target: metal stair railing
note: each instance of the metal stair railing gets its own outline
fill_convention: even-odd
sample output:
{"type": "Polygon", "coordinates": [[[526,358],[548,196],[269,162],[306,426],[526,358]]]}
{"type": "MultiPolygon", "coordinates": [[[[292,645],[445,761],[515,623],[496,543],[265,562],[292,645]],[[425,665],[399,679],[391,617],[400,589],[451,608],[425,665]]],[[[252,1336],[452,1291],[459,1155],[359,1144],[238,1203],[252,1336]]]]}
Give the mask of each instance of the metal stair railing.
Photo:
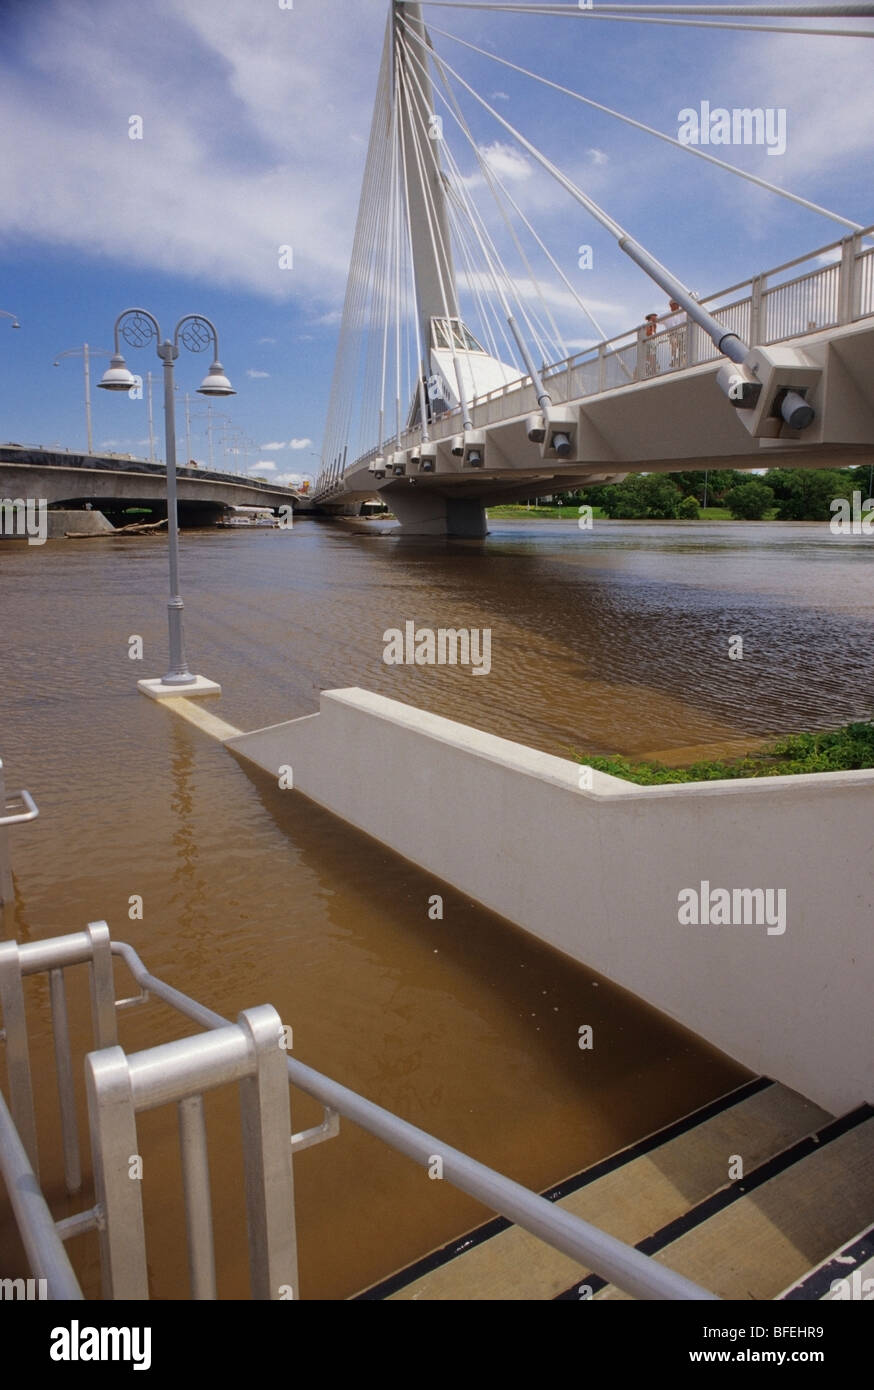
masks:
{"type": "Polygon", "coordinates": [[[90,1229],[99,1231],[104,1297],[148,1298],[140,1183],[128,1175],[136,1151],[136,1113],[168,1102],[178,1104],[191,1287],[194,1298],[216,1297],[206,1140],[201,1099],[202,1091],[234,1081],[241,1085],[252,1292],[260,1300],[298,1297],[292,1169],[293,1153],[338,1134],[340,1114],[427,1169],[440,1157],[443,1179],[636,1298],[667,1300],[715,1300],[719,1297],[612,1236],[291,1057],[282,1049],[284,1030],[276,1012],[268,1005],[242,1013],[236,1025],[150,974],[131,945],[111,941],[107,923],[91,923],[86,932],[26,944],[0,943],[0,992],[9,1065],[12,1115],[0,1107],[0,1172],[8,1187],[28,1188],[28,1199],[13,1204],[33,1269],[49,1274],[49,1297],[81,1296],[56,1291],[76,1282],[61,1242],[90,1229]],[[38,1186],[36,1141],[21,976],[49,971],[67,1183],[80,1180],[63,978],[65,966],[83,962],[91,966],[92,1010],[97,1048],[85,1061],[97,1203],[94,1208],[53,1224],[38,1186]],[[151,995],[208,1031],[127,1056],[115,1042],[116,1010],[143,1002],[151,995]],[[323,1104],[323,1122],[299,1134],[291,1133],[288,1082],[323,1104]],[[131,999],[115,1000],[111,958],[120,956],[142,991],[131,999]]]}
{"type": "Polygon", "coordinates": [[[104,1216],[99,1228],[104,1298],[148,1300],[149,1292],[141,1181],[132,1180],[131,1166],[138,1158],[136,1113],[172,1102],[178,1103],[180,1141],[192,1297],[213,1300],[217,1295],[206,1133],[202,1092],[230,1082],[240,1083],[251,1287],[252,1297],[263,1300],[299,1297],[290,1129],[289,1087],[281,1041],[285,1030],[274,1008],[265,1005],[242,1012],[237,1023],[126,1056],[120,1046],[90,1054],[85,1065],[97,1204],[104,1216]]]}
{"type": "Polygon", "coordinates": [[[10,860],[8,828],[13,825],[32,821],[38,817],[39,811],[29,792],[23,789],[16,793],[7,794],[5,787],[5,776],[2,758],[0,758],[0,922],[5,908],[11,906],[14,900],[14,891],[10,860]],[[23,811],[16,808],[21,805],[25,807],[23,811]]]}

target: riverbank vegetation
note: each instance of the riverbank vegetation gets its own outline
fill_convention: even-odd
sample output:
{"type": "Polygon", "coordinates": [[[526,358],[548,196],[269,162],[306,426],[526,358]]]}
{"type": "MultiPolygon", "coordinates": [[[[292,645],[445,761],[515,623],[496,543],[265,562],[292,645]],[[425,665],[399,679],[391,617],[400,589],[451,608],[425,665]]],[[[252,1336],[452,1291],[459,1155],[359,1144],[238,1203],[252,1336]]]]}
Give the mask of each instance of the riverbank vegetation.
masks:
{"type": "Polygon", "coordinates": [[[633,762],[622,756],[591,757],[575,753],[576,760],[596,770],[642,785],[649,785],[853,770],[874,768],[874,721],[851,723],[834,731],[806,732],[788,735],[761,750],[734,759],[702,761],[681,768],[655,762],[633,762]]]}
{"type": "Polygon", "coordinates": [[[761,475],[732,469],[631,475],[622,483],[597,485],[554,495],[547,505],[513,505],[488,508],[488,515],[493,518],[570,519],[582,504],[592,506],[594,519],[653,520],[731,520],[828,521],[832,518],[831,501],[840,497],[851,503],[854,492],[861,492],[863,505],[872,494],[874,464],[868,464],[836,470],[774,468],[761,475]]]}

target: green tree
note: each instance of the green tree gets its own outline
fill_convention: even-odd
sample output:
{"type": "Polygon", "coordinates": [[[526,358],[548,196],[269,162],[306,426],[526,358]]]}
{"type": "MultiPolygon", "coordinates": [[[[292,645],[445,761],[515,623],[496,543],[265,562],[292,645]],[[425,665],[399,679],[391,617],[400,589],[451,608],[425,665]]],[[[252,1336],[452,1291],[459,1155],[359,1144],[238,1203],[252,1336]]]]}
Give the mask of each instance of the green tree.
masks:
{"type": "Polygon", "coordinates": [[[725,494],[724,502],[734,518],[746,520],[760,520],[771,507],[774,499],[773,488],[758,480],[751,480],[733,488],[725,494]]]}
{"type": "Polygon", "coordinates": [[[729,490],[744,483],[748,480],[748,475],[739,470],[725,469],[709,470],[708,477],[708,504],[711,505],[722,502],[729,490]]]}
{"type": "Polygon", "coordinates": [[[605,488],[601,504],[609,517],[620,519],[672,519],[676,517],[681,495],[669,477],[661,474],[631,476],[622,483],[605,488]]]}
{"type": "Polygon", "coordinates": [[[695,496],[691,495],[687,495],[680,503],[677,510],[677,515],[678,519],[687,519],[698,520],[700,516],[699,506],[695,496]]]}
{"type": "MultiPolygon", "coordinates": [[[[691,496],[701,502],[703,497],[705,473],[702,469],[701,470],[687,471],[672,472],[670,476],[672,481],[679,490],[683,497],[691,496]]],[[[710,483],[708,478],[708,495],[711,490],[710,483]]]]}
{"type": "Polygon", "coordinates": [[[836,471],[799,469],[781,471],[785,474],[780,480],[782,493],[777,514],[779,520],[829,520],[831,516],[830,502],[837,497],[851,498],[853,484],[836,471]]]}

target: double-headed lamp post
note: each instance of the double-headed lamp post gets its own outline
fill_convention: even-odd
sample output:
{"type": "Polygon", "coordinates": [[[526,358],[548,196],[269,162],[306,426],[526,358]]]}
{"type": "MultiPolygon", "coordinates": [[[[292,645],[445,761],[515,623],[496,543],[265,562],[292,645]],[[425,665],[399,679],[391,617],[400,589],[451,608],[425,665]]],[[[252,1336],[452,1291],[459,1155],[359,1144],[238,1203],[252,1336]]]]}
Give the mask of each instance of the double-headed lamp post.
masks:
{"type": "Polygon", "coordinates": [[[157,354],[163,363],[170,593],[168,606],[170,659],[168,674],[161,680],[139,681],[139,688],[154,699],[183,694],[190,695],[221,694],[221,687],[216,683],[190,673],[185,655],[182,628],[183,603],[179,592],[177,490],[174,379],[174,364],[179,354],[179,343],[192,352],[201,352],[213,344],[214,360],[198,391],[208,397],[236,395],[219,360],[217,331],[211,321],[200,315],[186,315],[177,323],[172,340],[162,338],[158,320],[146,310],[136,308],[125,310],[116,320],[114,331],[114,353],[110,365],[99,384],[102,389],[128,392],[136,383],[119,350],[119,334],[132,347],[143,347],[156,340],[157,354]]]}

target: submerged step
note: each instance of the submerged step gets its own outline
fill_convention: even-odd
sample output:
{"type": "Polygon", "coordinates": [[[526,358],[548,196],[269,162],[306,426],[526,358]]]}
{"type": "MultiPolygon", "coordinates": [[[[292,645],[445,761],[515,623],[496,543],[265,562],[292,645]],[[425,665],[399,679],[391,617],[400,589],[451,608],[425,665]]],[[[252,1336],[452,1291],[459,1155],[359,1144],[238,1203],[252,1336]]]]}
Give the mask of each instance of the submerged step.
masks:
{"type": "MultiPolygon", "coordinates": [[[[791,1282],[798,1279],[869,1222],[874,1208],[874,1111],[865,1106],[815,1135],[816,1145],[770,1177],[653,1254],[659,1262],[707,1286],[725,1300],[778,1298],[791,1282]]],[[[597,1299],[627,1299],[627,1294],[609,1285],[594,1294],[597,1299]]]]}
{"type": "MultiPolygon", "coordinates": [[[[739,1153],[749,1171],[826,1123],[831,1117],[803,1097],[778,1084],[760,1078],[590,1168],[545,1194],[565,1209],[632,1245],[678,1219],[729,1183],[729,1163],[739,1153]]],[[[358,1296],[407,1300],[550,1300],[584,1282],[585,1269],[518,1227],[498,1219],[358,1296]]]]}

